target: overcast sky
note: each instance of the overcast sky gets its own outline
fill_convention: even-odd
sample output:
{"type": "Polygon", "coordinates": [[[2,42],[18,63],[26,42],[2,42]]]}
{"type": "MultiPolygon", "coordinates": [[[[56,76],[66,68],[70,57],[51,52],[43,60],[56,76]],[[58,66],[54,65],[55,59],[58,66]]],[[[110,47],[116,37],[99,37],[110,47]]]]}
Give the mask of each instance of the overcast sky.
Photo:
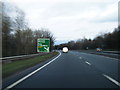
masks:
{"type": "Polygon", "coordinates": [[[28,20],[29,24],[30,27],[34,29],[43,28],[47,28],[53,33],[56,38],[56,44],[63,43],[67,41],[74,40],[76,40],[84,37],[93,39],[96,36],[100,33],[112,32],[114,29],[114,28],[118,26],[118,0],[5,0],[14,4],[20,8],[25,12],[27,20],[28,20]]]}

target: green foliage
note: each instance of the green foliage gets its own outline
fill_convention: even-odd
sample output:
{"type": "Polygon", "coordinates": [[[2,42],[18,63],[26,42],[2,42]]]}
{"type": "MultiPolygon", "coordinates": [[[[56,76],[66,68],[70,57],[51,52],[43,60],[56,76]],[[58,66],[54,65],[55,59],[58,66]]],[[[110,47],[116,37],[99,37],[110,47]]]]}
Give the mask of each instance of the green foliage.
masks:
{"type": "Polygon", "coordinates": [[[50,38],[50,50],[51,52],[54,42],[55,39],[52,33],[48,30],[44,28],[36,30],[33,30],[28,27],[25,20],[25,15],[23,11],[18,8],[16,8],[15,12],[17,16],[13,18],[14,17],[9,17],[11,16],[6,13],[7,12],[5,6],[4,2],[3,5],[3,12],[2,29],[2,55],[3,57],[8,56],[19,55],[28,54],[37,53],[37,39],[40,38],[50,38]]]}
{"type": "Polygon", "coordinates": [[[67,43],[58,45],[55,46],[55,49],[60,49],[64,47],[65,46],[67,46],[69,49],[74,50],[81,50],[94,49],[98,48],[98,47],[103,49],[110,50],[119,50],[120,52],[120,46],[119,48],[120,44],[119,41],[120,43],[120,37],[119,39],[120,33],[120,27],[119,25],[117,29],[116,27],[112,33],[106,33],[102,35],[100,35],[94,38],[93,40],[84,38],[85,39],[80,39],[75,42],[76,41],[71,41],[67,43]]]}
{"type": "Polygon", "coordinates": [[[6,77],[10,75],[18,72],[22,70],[35,65],[39,63],[52,57],[58,54],[58,52],[52,52],[54,53],[50,53],[42,56],[39,56],[32,58],[24,60],[15,61],[11,63],[9,63],[3,64],[3,77],[6,77]]]}

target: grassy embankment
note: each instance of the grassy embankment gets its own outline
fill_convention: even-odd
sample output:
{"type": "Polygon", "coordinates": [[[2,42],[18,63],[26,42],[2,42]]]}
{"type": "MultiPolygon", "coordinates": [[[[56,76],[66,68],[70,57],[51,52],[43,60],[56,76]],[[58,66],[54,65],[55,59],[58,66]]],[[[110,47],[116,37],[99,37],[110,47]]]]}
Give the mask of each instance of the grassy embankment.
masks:
{"type": "Polygon", "coordinates": [[[48,59],[58,54],[58,52],[53,52],[45,55],[39,56],[38,56],[28,59],[23,60],[15,61],[11,63],[7,63],[3,64],[2,70],[3,72],[2,71],[3,75],[3,78],[7,77],[18,72],[30,67],[35,65],[48,59]]]}

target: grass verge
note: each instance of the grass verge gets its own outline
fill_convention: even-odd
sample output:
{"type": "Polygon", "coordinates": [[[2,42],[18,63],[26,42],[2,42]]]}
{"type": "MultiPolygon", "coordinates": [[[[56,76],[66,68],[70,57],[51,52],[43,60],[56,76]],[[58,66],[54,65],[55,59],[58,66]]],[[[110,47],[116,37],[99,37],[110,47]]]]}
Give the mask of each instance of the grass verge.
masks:
{"type": "Polygon", "coordinates": [[[2,70],[3,78],[7,77],[13,74],[19,72],[17,71],[21,71],[25,69],[40,63],[41,62],[42,62],[58,54],[58,52],[53,52],[45,55],[39,56],[37,56],[33,58],[23,60],[15,61],[11,63],[6,63],[2,65],[2,70]]]}

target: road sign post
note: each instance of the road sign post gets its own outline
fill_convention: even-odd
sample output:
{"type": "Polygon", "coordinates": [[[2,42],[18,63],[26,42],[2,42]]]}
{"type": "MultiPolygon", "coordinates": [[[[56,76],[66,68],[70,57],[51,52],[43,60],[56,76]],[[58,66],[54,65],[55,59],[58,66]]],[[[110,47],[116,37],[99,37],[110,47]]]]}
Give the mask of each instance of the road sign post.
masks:
{"type": "Polygon", "coordinates": [[[37,52],[49,52],[50,50],[49,51],[50,47],[50,39],[48,38],[38,38],[37,41],[37,52]]]}

